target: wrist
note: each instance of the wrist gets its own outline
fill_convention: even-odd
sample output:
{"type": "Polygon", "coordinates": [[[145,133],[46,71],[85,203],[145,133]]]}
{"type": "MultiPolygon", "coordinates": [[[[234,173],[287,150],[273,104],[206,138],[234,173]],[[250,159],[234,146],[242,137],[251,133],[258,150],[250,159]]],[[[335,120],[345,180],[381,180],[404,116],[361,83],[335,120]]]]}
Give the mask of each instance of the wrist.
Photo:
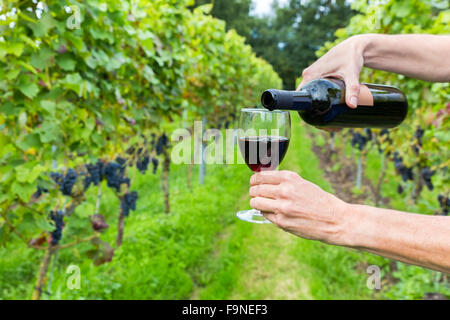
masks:
{"type": "Polygon", "coordinates": [[[374,229],[368,225],[372,224],[371,223],[371,219],[368,215],[368,211],[363,209],[364,205],[351,204],[345,203],[345,206],[341,209],[342,211],[340,215],[341,227],[340,226],[341,233],[339,241],[339,245],[354,248],[362,248],[367,246],[366,242],[369,237],[370,239],[369,230],[374,229]]]}
{"type": "Polygon", "coordinates": [[[368,61],[371,60],[376,53],[375,52],[377,47],[376,42],[377,44],[378,38],[382,35],[376,34],[363,34],[359,35],[355,35],[348,39],[352,42],[353,50],[363,59],[363,66],[366,66],[368,61]]]}
{"type": "Polygon", "coordinates": [[[361,45],[363,49],[362,54],[365,67],[370,67],[380,59],[383,54],[380,50],[383,46],[386,41],[386,35],[376,34],[368,34],[364,36],[361,45]]]}

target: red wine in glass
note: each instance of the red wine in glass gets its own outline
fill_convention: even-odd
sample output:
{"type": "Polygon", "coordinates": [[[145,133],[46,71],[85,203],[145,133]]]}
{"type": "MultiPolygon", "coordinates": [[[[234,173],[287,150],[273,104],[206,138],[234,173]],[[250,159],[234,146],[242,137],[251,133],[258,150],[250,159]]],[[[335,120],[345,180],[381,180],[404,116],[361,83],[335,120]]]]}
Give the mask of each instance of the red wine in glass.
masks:
{"type": "MultiPolygon", "coordinates": [[[[241,109],[239,129],[239,147],[245,162],[253,172],[276,170],[286,154],[289,145],[291,126],[290,112],[277,110],[271,111],[265,109],[253,108],[241,109]]],[[[242,220],[253,223],[270,223],[258,210],[252,209],[237,212],[237,217],[242,220]]]]}
{"type": "Polygon", "coordinates": [[[239,146],[244,159],[249,168],[254,172],[273,170],[277,168],[283,159],[287,151],[289,144],[289,138],[280,136],[252,136],[248,137],[243,137],[239,139],[239,146]]]}

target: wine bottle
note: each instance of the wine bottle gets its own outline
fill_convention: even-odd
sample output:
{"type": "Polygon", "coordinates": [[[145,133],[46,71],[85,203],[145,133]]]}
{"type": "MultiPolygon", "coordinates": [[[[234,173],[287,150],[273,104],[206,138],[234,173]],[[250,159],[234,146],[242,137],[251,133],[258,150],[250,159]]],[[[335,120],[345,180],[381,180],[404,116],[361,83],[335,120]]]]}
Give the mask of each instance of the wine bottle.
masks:
{"type": "Polygon", "coordinates": [[[357,108],[351,108],[346,105],[345,98],[345,85],[343,81],[335,78],[315,79],[304,85],[300,91],[290,91],[270,89],[265,91],[261,97],[261,102],[264,107],[270,110],[291,110],[298,111],[302,119],[309,124],[322,128],[391,128],[397,126],[406,118],[408,111],[408,105],[406,97],[399,89],[391,86],[372,84],[361,84],[357,108]]]}

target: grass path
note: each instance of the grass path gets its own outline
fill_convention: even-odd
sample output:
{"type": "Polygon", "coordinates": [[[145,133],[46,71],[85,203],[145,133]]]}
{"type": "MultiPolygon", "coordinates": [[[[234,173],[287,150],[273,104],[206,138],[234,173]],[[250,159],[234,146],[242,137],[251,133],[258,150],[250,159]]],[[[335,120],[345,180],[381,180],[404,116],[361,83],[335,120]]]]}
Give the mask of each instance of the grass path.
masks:
{"type": "Polygon", "coordinates": [[[244,241],[244,245],[247,252],[245,259],[242,263],[242,272],[229,298],[232,299],[311,299],[309,285],[302,272],[303,267],[295,258],[291,253],[292,249],[296,246],[296,239],[292,236],[279,230],[272,226],[254,226],[250,237],[244,241]]]}

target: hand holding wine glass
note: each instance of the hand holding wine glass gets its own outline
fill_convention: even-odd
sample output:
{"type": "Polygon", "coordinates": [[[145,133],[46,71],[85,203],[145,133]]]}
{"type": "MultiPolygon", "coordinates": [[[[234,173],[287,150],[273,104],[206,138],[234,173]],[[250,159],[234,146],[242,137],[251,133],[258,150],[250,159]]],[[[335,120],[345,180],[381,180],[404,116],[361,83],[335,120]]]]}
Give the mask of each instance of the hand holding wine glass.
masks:
{"type": "Polygon", "coordinates": [[[347,221],[345,215],[349,208],[348,204],[331,194],[325,191],[318,186],[304,179],[294,172],[282,170],[277,172],[263,172],[255,174],[251,177],[250,182],[251,187],[249,193],[252,198],[250,202],[251,207],[262,211],[265,217],[279,227],[286,231],[307,239],[318,240],[329,243],[344,245],[342,229],[346,226],[347,221]]]}

